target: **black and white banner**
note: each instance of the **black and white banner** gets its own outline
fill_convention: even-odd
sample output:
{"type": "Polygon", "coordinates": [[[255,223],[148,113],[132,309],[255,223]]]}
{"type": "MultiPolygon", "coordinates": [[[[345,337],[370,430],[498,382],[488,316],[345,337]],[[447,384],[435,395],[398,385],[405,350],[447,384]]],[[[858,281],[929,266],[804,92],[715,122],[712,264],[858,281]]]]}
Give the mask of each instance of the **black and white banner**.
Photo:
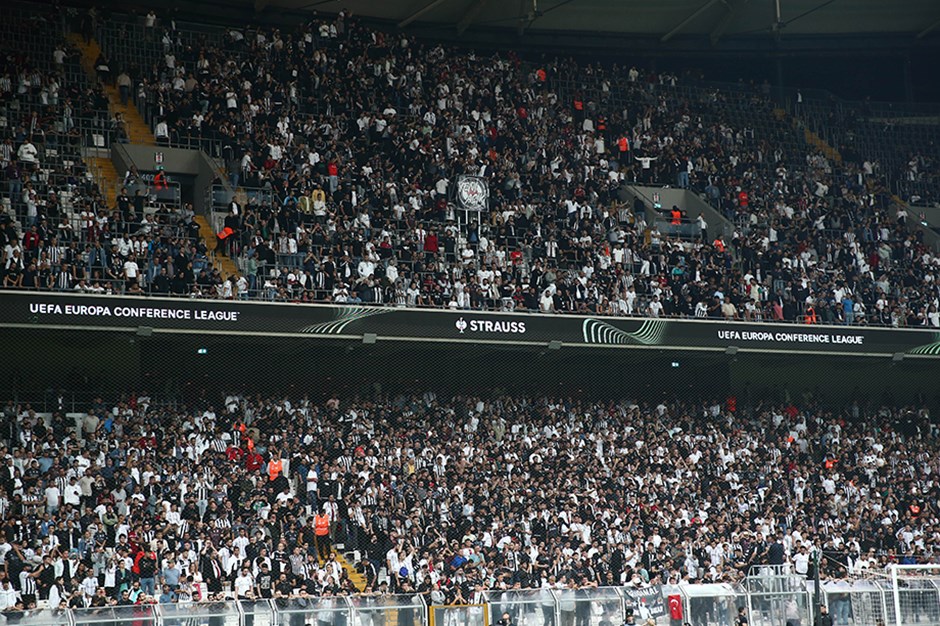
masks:
{"type": "Polygon", "coordinates": [[[666,610],[661,585],[652,585],[652,586],[640,589],[633,589],[627,588],[623,589],[629,605],[632,600],[632,606],[635,615],[639,617],[637,623],[650,617],[656,618],[666,614],[666,610]]]}
{"type": "Polygon", "coordinates": [[[488,181],[482,176],[460,175],[457,179],[456,192],[456,197],[458,204],[461,209],[469,211],[482,212],[487,210],[489,194],[488,181]]]}

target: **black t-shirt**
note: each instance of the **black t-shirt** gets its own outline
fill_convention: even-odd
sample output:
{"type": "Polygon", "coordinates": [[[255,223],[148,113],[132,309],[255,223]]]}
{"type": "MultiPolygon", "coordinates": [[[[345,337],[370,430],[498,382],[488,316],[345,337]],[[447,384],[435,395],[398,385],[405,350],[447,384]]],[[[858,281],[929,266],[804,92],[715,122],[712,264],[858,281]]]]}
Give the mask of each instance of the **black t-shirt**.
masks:
{"type": "Polygon", "coordinates": [[[292,584],[287,580],[283,581],[279,581],[275,586],[276,590],[282,595],[287,596],[291,594],[293,590],[292,584]]]}
{"type": "Polygon", "coordinates": [[[38,275],[36,270],[27,268],[22,273],[23,278],[22,283],[23,288],[36,288],[40,286],[37,282],[37,277],[38,275]]]}
{"type": "Polygon", "coordinates": [[[116,255],[111,261],[110,274],[115,278],[122,278],[124,274],[124,261],[121,257],[116,255]]]}
{"type": "Polygon", "coordinates": [[[139,561],[140,578],[150,578],[154,577],[156,562],[153,558],[146,556],[139,561]]]}
{"type": "Polygon", "coordinates": [[[37,580],[39,588],[43,590],[44,593],[48,593],[49,590],[55,582],[55,571],[53,565],[44,565],[39,574],[37,580]]]}
{"type": "Polygon", "coordinates": [[[28,487],[34,485],[38,482],[40,475],[40,471],[39,467],[31,467],[26,468],[24,472],[23,479],[24,485],[28,487]]]}
{"type": "Polygon", "coordinates": [[[151,290],[156,293],[165,294],[169,292],[171,282],[168,276],[162,274],[155,277],[153,281],[151,290]]]}
{"type": "Polygon", "coordinates": [[[257,583],[260,595],[263,598],[273,598],[274,580],[272,575],[269,571],[260,573],[257,579],[257,583]]]}
{"type": "Polygon", "coordinates": [[[192,220],[187,226],[187,237],[194,240],[198,240],[199,236],[200,227],[198,223],[192,220]]]}

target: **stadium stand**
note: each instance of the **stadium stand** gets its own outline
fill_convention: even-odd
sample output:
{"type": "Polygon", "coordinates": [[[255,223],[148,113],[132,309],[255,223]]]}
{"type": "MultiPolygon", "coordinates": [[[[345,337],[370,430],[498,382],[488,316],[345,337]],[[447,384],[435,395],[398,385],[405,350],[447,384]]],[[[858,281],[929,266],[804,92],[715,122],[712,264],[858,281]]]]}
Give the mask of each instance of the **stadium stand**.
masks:
{"type": "Polygon", "coordinates": [[[912,204],[933,205],[938,201],[939,170],[936,156],[939,137],[936,121],[938,109],[930,104],[896,104],[865,101],[860,103],[844,102],[830,94],[821,94],[815,98],[806,98],[800,105],[800,117],[815,129],[826,134],[828,143],[839,148],[846,156],[861,164],[866,173],[877,168],[890,175],[890,189],[912,204]]]}
{"type": "MultiPolygon", "coordinates": [[[[844,102],[806,89],[795,103],[775,100],[768,84],[717,84],[697,76],[563,58],[537,60],[443,45],[364,24],[345,12],[288,29],[218,27],[16,3],[0,22],[0,238],[3,288],[67,293],[341,304],[290,332],[274,323],[242,352],[245,328],[176,325],[156,307],[120,326],[98,325],[85,344],[67,348],[80,364],[50,363],[43,376],[71,389],[45,389],[42,407],[19,397],[29,341],[78,337],[40,314],[59,305],[37,300],[29,329],[18,317],[0,430],[0,624],[165,626],[585,626],[748,625],[798,626],[811,618],[810,587],[817,574],[836,624],[940,625],[940,577],[913,574],[899,582],[893,566],[940,566],[940,427],[926,395],[909,400],[940,348],[939,333],[900,330],[786,331],[801,341],[859,346],[858,352],[796,351],[779,342],[764,358],[792,358],[765,376],[781,376],[799,358],[803,385],[830,356],[845,381],[877,355],[879,369],[924,366],[902,393],[838,404],[776,384],[773,398],[716,397],[746,365],[728,365],[755,344],[658,346],[656,319],[629,332],[594,319],[605,341],[580,344],[583,365],[597,351],[612,353],[603,382],[625,391],[599,399],[601,386],[537,392],[512,388],[452,394],[418,378],[442,354],[429,349],[394,378],[406,392],[369,377],[378,333],[342,334],[381,306],[599,316],[676,317],[768,322],[940,329],[940,254],[907,205],[940,198],[933,109],[844,102]],[[136,168],[117,173],[106,149],[127,142],[202,150],[221,166],[212,215],[199,215],[180,194],[160,195],[136,168]],[[631,380],[687,369],[646,355],[647,372],[618,371],[632,349],[697,352],[698,380],[668,379],[628,400],[631,380]],[[491,204],[476,215],[452,202],[458,175],[487,177],[491,204]],[[659,194],[679,189],[708,206],[709,213],[660,205],[659,194]],[[165,381],[160,393],[117,393],[98,382],[111,377],[127,390],[165,381]],[[864,342],[866,332],[917,336],[907,343],[864,342]],[[328,396],[291,386],[308,370],[328,396]],[[206,331],[196,355],[220,359],[194,367],[189,341],[206,331]],[[245,386],[229,380],[252,368],[272,370],[245,386]],[[98,396],[76,408],[65,400],[69,393],[98,396]],[[370,393],[340,393],[356,384],[370,393]]],[[[460,319],[446,322],[454,362],[474,349],[474,367],[506,368],[485,381],[560,362],[563,341],[551,335],[536,348],[508,337],[525,323],[460,319]],[[500,335],[464,334],[470,323],[510,329],[500,335]]]]}
{"type": "MultiPolygon", "coordinates": [[[[82,148],[91,145],[106,145],[111,137],[106,108],[102,111],[100,91],[86,81],[76,61],[74,51],[62,40],[60,23],[35,11],[13,8],[3,23],[3,77],[0,81],[1,114],[3,143],[0,152],[3,167],[5,235],[4,244],[15,244],[22,239],[24,243],[33,226],[41,227],[52,235],[63,217],[72,225],[72,218],[86,208],[93,211],[103,203],[98,188],[83,162],[82,148]]],[[[7,284],[18,282],[18,276],[9,274],[12,254],[8,249],[4,256],[4,279],[7,284]]],[[[24,254],[14,269],[22,269],[24,254]]]]}
{"type": "Polygon", "coordinates": [[[4,409],[3,548],[6,570],[24,603],[47,601],[76,608],[136,602],[146,594],[162,603],[182,601],[201,583],[209,593],[265,598],[376,590],[442,594],[442,604],[486,590],[741,581],[753,565],[789,566],[806,577],[809,551],[821,549],[824,578],[854,577],[887,564],[930,562],[939,538],[936,518],[937,426],[925,407],[851,407],[835,412],[808,406],[760,404],[745,416],[733,399],[682,403],[587,402],[535,397],[439,397],[430,393],[362,400],[248,397],[233,393],[186,407],[159,404],[142,394],[107,402],[98,397],[88,411],[67,416],[63,409],[42,413],[9,402],[4,409]],[[332,547],[362,555],[356,570],[348,571],[335,558],[332,547]]]}
{"type": "Polygon", "coordinates": [[[223,280],[208,258],[205,243],[191,223],[192,207],[154,201],[148,185],[134,172],[128,172],[120,182],[101,176],[101,162],[106,162],[113,173],[110,158],[95,157],[96,151],[129,139],[122,114],[110,115],[105,89],[108,78],[101,75],[108,59],[96,60],[99,81],[89,80],[81,65],[81,52],[64,37],[63,25],[78,21],[57,13],[44,13],[29,5],[15,6],[4,23],[3,114],[3,143],[0,149],[3,171],[5,213],[2,231],[4,287],[97,293],[143,293],[141,286],[146,285],[147,293],[200,294],[204,291],[215,292],[214,284],[223,280]]]}
{"type": "MultiPolygon", "coordinates": [[[[268,189],[216,221],[234,232],[218,250],[237,258],[241,273],[186,276],[185,287],[167,289],[156,264],[140,280],[140,292],[196,294],[208,297],[894,325],[937,326],[937,287],[934,279],[939,260],[921,239],[921,232],[904,228],[881,176],[806,141],[783,111],[774,108],[765,88],[742,86],[736,91],[702,84],[683,85],[679,77],[627,71],[628,81],[611,80],[622,68],[585,67],[567,61],[533,66],[510,56],[477,64],[475,55],[363,28],[355,20],[313,21],[295,32],[161,29],[110,18],[96,27],[103,47],[136,86],[128,91],[156,132],[155,138],[173,145],[201,147],[228,164],[232,186],[268,189]],[[727,235],[667,209],[628,204],[621,187],[637,180],[694,188],[711,201],[733,226],[727,235]],[[475,223],[461,220],[449,200],[457,174],[487,172],[493,179],[492,213],[475,223]],[[356,84],[344,79],[352,68],[360,78],[356,84]]],[[[167,275],[175,281],[178,267],[166,265],[167,275]]]]}

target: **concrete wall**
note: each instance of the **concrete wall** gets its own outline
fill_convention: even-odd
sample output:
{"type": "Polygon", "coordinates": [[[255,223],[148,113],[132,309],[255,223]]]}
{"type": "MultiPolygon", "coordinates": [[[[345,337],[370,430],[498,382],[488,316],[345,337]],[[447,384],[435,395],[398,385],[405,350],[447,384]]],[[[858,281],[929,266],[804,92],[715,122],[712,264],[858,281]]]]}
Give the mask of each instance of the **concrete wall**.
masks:
{"type": "MultiPolygon", "coordinates": [[[[634,197],[640,197],[648,209],[652,208],[654,194],[659,194],[659,201],[663,209],[668,210],[674,205],[686,211],[691,220],[703,213],[708,226],[708,237],[712,239],[720,235],[728,237],[734,232],[734,225],[697,194],[683,189],[633,185],[628,185],[624,188],[626,196],[621,199],[632,203],[634,197]]],[[[940,252],[940,207],[909,206],[908,229],[915,231],[922,231],[925,245],[940,252]],[[925,216],[926,225],[921,224],[921,213],[925,216]]]]}
{"type": "Polygon", "coordinates": [[[924,242],[935,250],[940,250],[940,206],[918,206],[912,205],[907,207],[908,213],[908,222],[909,228],[917,229],[924,233],[924,242]],[[922,217],[926,224],[922,223],[922,217]]]}
{"type": "Polygon", "coordinates": [[[674,205],[686,211],[691,220],[697,219],[699,215],[703,215],[708,227],[707,229],[709,239],[713,239],[718,236],[729,236],[733,231],[733,224],[701,198],[693,192],[678,188],[666,188],[635,185],[626,185],[626,191],[632,197],[641,197],[648,210],[652,209],[654,194],[659,194],[659,201],[663,209],[667,211],[674,205]]]}
{"type": "Polygon", "coordinates": [[[162,167],[172,179],[173,174],[195,176],[195,187],[193,191],[193,202],[195,213],[207,216],[210,208],[206,201],[206,193],[216,176],[217,168],[214,162],[201,150],[130,144],[113,144],[111,157],[116,169],[121,174],[135,164],[141,173],[155,172],[157,167],[156,158],[157,153],[161,153],[163,158],[162,167]]]}

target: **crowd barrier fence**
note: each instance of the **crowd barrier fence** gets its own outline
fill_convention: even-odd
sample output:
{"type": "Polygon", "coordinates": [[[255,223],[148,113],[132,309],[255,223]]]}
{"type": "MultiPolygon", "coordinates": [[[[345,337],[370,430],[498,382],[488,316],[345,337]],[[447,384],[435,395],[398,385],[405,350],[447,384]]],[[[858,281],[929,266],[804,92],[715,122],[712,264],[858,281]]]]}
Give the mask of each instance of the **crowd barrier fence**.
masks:
{"type": "MultiPolygon", "coordinates": [[[[726,626],[733,623],[740,608],[744,608],[753,626],[807,626],[813,623],[816,600],[813,581],[781,567],[761,567],[739,583],[689,583],[635,587],[602,587],[484,591],[481,602],[469,604],[435,604],[435,598],[426,594],[328,596],[198,602],[69,609],[40,608],[27,611],[0,611],[0,626],[87,626],[105,624],[112,626],[491,626],[508,614],[511,626],[622,626],[631,614],[636,624],[655,622],[656,626],[726,626]]],[[[821,583],[819,604],[827,606],[836,624],[864,626],[940,626],[940,576],[934,574],[894,580],[887,576],[850,580],[826,580],[821,583]]]]}

